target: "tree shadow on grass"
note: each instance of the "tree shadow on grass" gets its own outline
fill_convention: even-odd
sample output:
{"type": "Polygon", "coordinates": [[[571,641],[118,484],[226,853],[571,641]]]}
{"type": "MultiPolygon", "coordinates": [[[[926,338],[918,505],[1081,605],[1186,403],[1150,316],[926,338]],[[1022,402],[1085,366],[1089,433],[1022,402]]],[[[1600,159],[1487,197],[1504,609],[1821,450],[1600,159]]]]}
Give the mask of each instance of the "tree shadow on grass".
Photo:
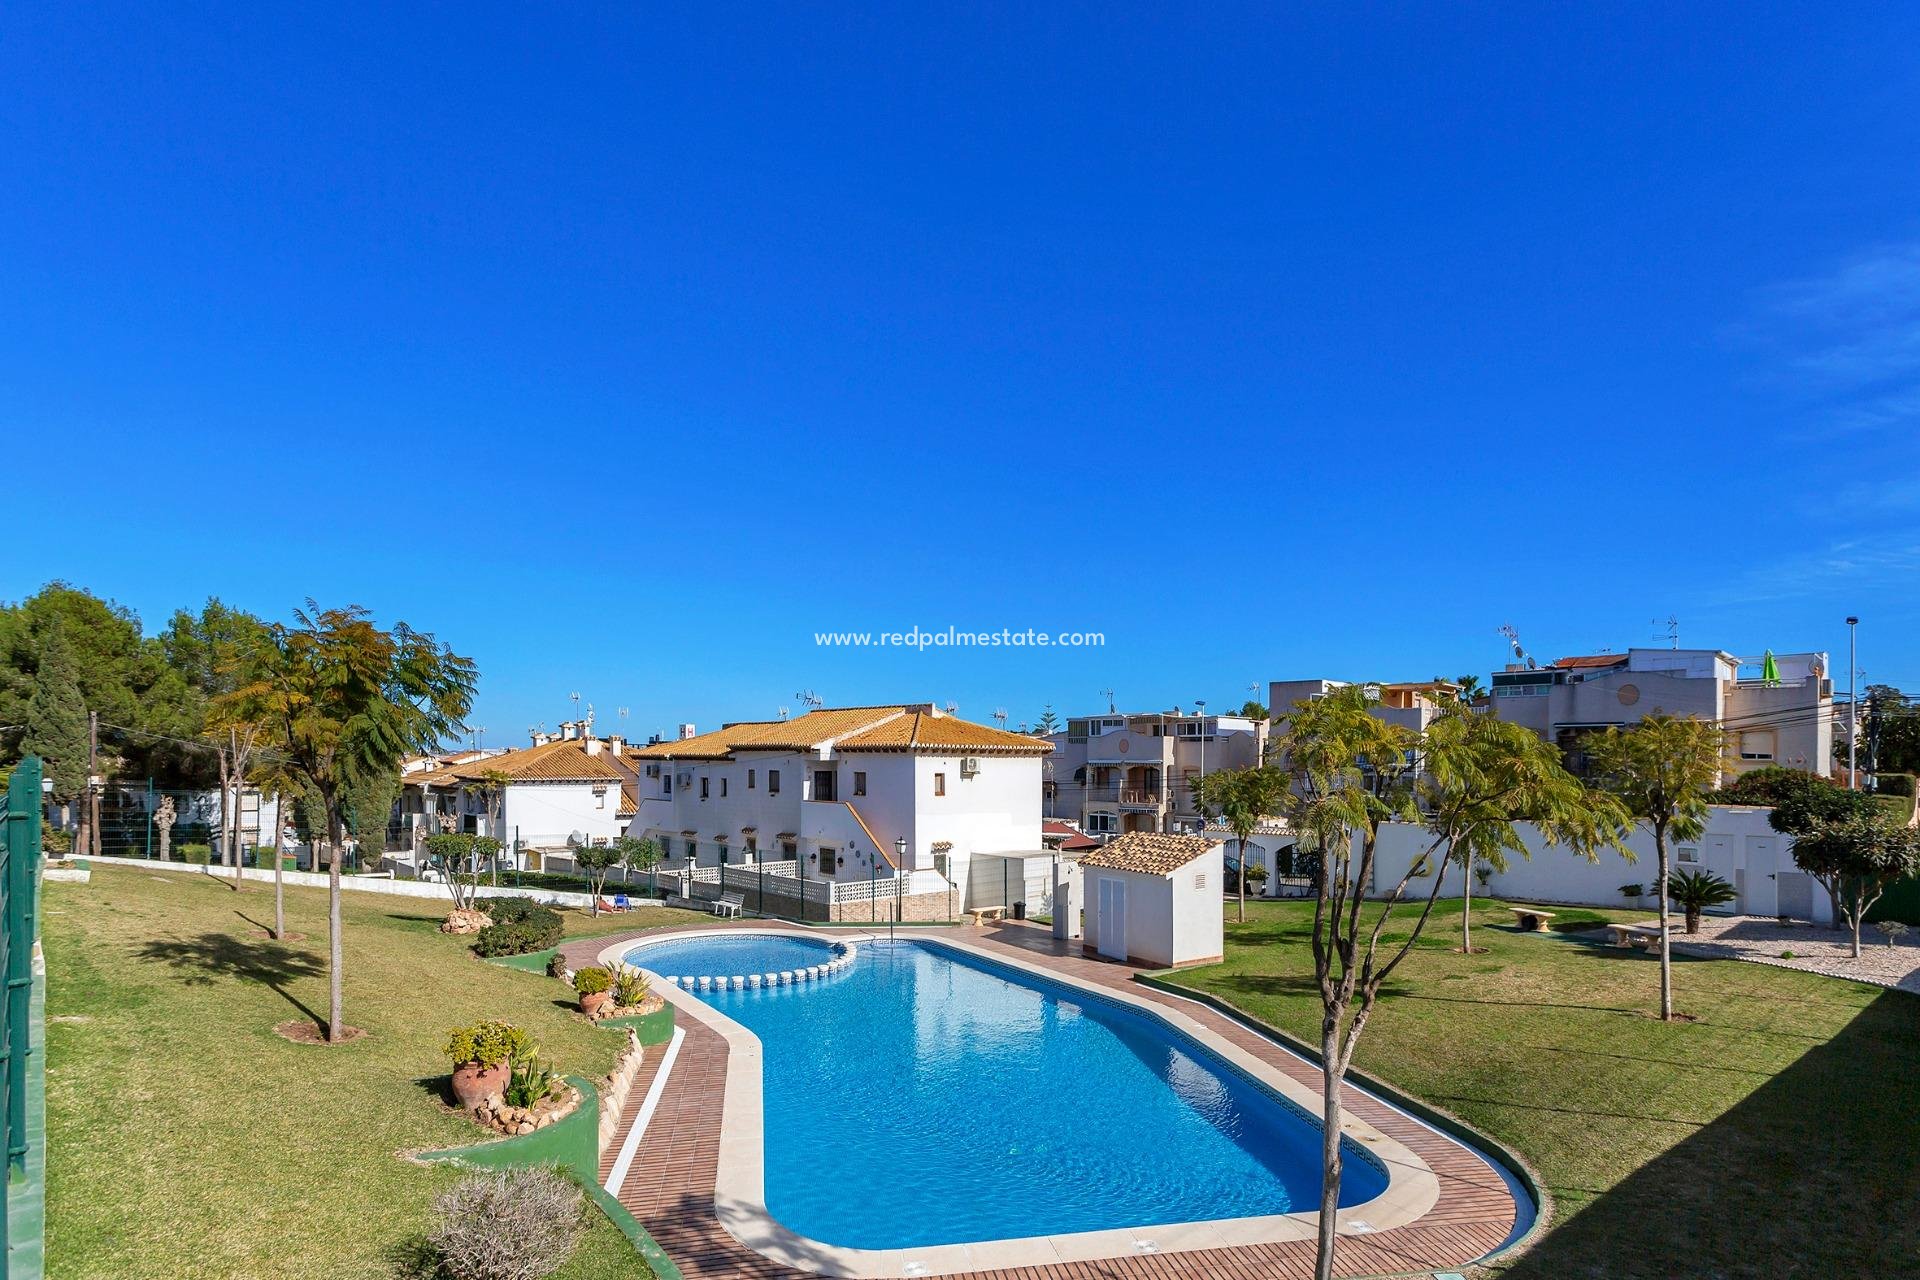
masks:
{"type": "MultiPolygon", "coordinates": [[[[1317,980],[1310,971],[1303,974],[1210,974],[1201,989],[1235,1002],[1241,996],[1310,996],[1318,1000],[1319,988],[1317,980]]],[[[1381,988],[1380,999],[1385,1000],[1406,997],[1412,990],[1398,981],[1391,980],[1381,988]]]]}
{"type": "Polygon", "coordinates": [[[1722,1278],[1895,1276],[1908,1273],[1920,1251],[1920,1165],[1911,1156],[1920,1139],[1920,1111],[1911,1104],[1910,1063],[1920,1050],[1920,1007],[1910,995],[1890,991],[1869,1004],[1840,1032],[1814,1047],[1740,1102],[1609,1189],[1546,1235],[1521,1258],[1495,1269],[1506,1280],[1654,1280],[1679,1275],[1722,1278]]]}
{"type": "Polygon", "coordinates": [[[140,960],[162,963],[183,973],[186,985],[211,985],[216,977],[229,977],[265,986],[317,1024],[324,1025],[325,1020],[291,993],[289,986],[296,980],[323,976],[326,968],[309,953],[268,941],[249,941],[214,931],[191,938],[157,939],[145,943],[136,954],[140,960]]]}

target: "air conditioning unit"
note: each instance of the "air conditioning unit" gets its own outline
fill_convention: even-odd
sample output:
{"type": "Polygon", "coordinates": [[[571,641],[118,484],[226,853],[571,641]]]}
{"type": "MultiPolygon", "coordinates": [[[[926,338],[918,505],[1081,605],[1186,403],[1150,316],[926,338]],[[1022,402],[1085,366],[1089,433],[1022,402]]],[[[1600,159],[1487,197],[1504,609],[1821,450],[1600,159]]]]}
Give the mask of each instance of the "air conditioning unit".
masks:
{"type": "Polygon", "coordinates": [[[648,764],[645,769],[645,776],[651,778],[658,778],[661,774],[661,766],[657,764],[648,764]]]}
{"type": "Polygon", "coordinates": [[[961,760],[960,773],[962,778],[970,778],[976,776],[980,770],[979,758],[967,757],[961,760]]]}
{"type": "Polygon", "coordinates": [[[692,786],[693,780],[693,774],[689,771],[682,771],[677,776],[677,783],[680,789],[688,789],[692,786]]]}

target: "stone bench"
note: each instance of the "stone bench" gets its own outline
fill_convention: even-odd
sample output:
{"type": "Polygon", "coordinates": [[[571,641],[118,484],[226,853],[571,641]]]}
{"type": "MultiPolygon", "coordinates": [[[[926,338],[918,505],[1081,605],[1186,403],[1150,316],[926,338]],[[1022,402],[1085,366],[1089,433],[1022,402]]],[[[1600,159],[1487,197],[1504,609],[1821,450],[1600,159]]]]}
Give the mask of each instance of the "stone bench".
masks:
{"type": "Polygon", "coordinates": [[[1515,915],[1518,926],[1522,931],[1538,932],[1546,930],[1546,922],[1554,917],[1554,913],[1531,907],[1509,907],[1515,915]]]}

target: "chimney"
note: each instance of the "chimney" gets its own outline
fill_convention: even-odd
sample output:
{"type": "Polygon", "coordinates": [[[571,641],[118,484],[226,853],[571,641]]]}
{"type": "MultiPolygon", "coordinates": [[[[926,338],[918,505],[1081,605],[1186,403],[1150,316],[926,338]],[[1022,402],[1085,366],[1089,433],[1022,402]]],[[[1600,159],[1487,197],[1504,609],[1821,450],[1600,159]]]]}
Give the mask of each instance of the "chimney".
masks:
{"type": "Polygon", "coordinates": [[[583,739],[584,750],[588,756],[599,756],[603,743],[596,737],[588,736],[583,739]]]}
{"type": "Polygon", "coordinates": [[[622,756],[625,746],[624,738],[619,735],[610,735],[607,740],[610,750],[610,754],[616,758],[622,756]]]}
{"type": "Polygon", "coordinates": [[[572,740],[579,736],[579,726],[577,722],[569,721],[561,723],[561,731],[563,739],[572,740]]]}

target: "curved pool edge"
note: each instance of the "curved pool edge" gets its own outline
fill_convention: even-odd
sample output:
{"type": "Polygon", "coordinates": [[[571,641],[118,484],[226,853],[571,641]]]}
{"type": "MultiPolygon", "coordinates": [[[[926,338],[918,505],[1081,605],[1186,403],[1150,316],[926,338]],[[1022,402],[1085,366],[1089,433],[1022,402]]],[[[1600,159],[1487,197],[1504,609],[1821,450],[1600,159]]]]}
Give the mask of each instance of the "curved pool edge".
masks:
{"type": "MultiPolygon", "coordinates": [[[[1531,1242],[1551,1220],[1554,1204],[1550,1191],[1523,1155],[1457,1116],[1359,1068],[1348,1067],[1345,1083],[1379,1102],[1404,1113],[1478,1156],[1512,1185],[1517,1184],[1531,1202],[1531,1218],[1522,1224],[1517,1213],[1515,1228],[1501,1244],[1467,1265],[1481,1265],[1503,1258],[1531,1242]]],[[[1317,1047],[1210,993],[1167,980],[1177,970],[1161,970],[1137,974],[1134,981],[1168,996],[1198,1003],[1272,1042],[1276,1047],[1318,1066],[1321,1060],[1317,1047]]]]}
{"type": "MultiPolygon", "coordinates": [[[[762,1049],[758,1036],[688,991],[664,986],[661,995],[722,1037],[728,1047],[714,1195],[715,1218],[734,1241],[768,1259],[800,1270],[855,1280],[1033,1267],[1239,1246],[1311,1241],[1317,1232],[1318,1211],[1193,1222],[1145,1223],[1125,1228],[909,1248],[861,1249],[833,1245],[794,1233],[769,1214],[764,1195],[762,1049]]],[[[1318,1119],[1319,1094],[1182,1012],[1119,987],[1097,985],[1022,957],[991,950],[938,932],[901,929],[899,938],[963,953],[987,964],[1123,1005],[1192,1040],[1251,1080],[1318,1119]]],[[[1387,1189],[1371,1200],[1337,1211],[1340,1234],[1360,1237],[1415,1224],[1438,1205],[1441,1185],[1433,1169],[1408,1147],[1348,1111],[1341,1133],[1382,1165],[1388,1175],[1387,1189]]],[[[807,935],[798,929],[773,927],[689,929],[677,937],[734,936],[744,933],[807,935]]],[[[621,955],[632,941],[607,946],[600,954],[602,962],[621,955]]],[[[1275,1047],[1298,1058],[1298,1050],[1276,1041],[1275,1047]]],[[[1380,1097],[1379,1104],[1405,1111],[1380,1097]]]]}

